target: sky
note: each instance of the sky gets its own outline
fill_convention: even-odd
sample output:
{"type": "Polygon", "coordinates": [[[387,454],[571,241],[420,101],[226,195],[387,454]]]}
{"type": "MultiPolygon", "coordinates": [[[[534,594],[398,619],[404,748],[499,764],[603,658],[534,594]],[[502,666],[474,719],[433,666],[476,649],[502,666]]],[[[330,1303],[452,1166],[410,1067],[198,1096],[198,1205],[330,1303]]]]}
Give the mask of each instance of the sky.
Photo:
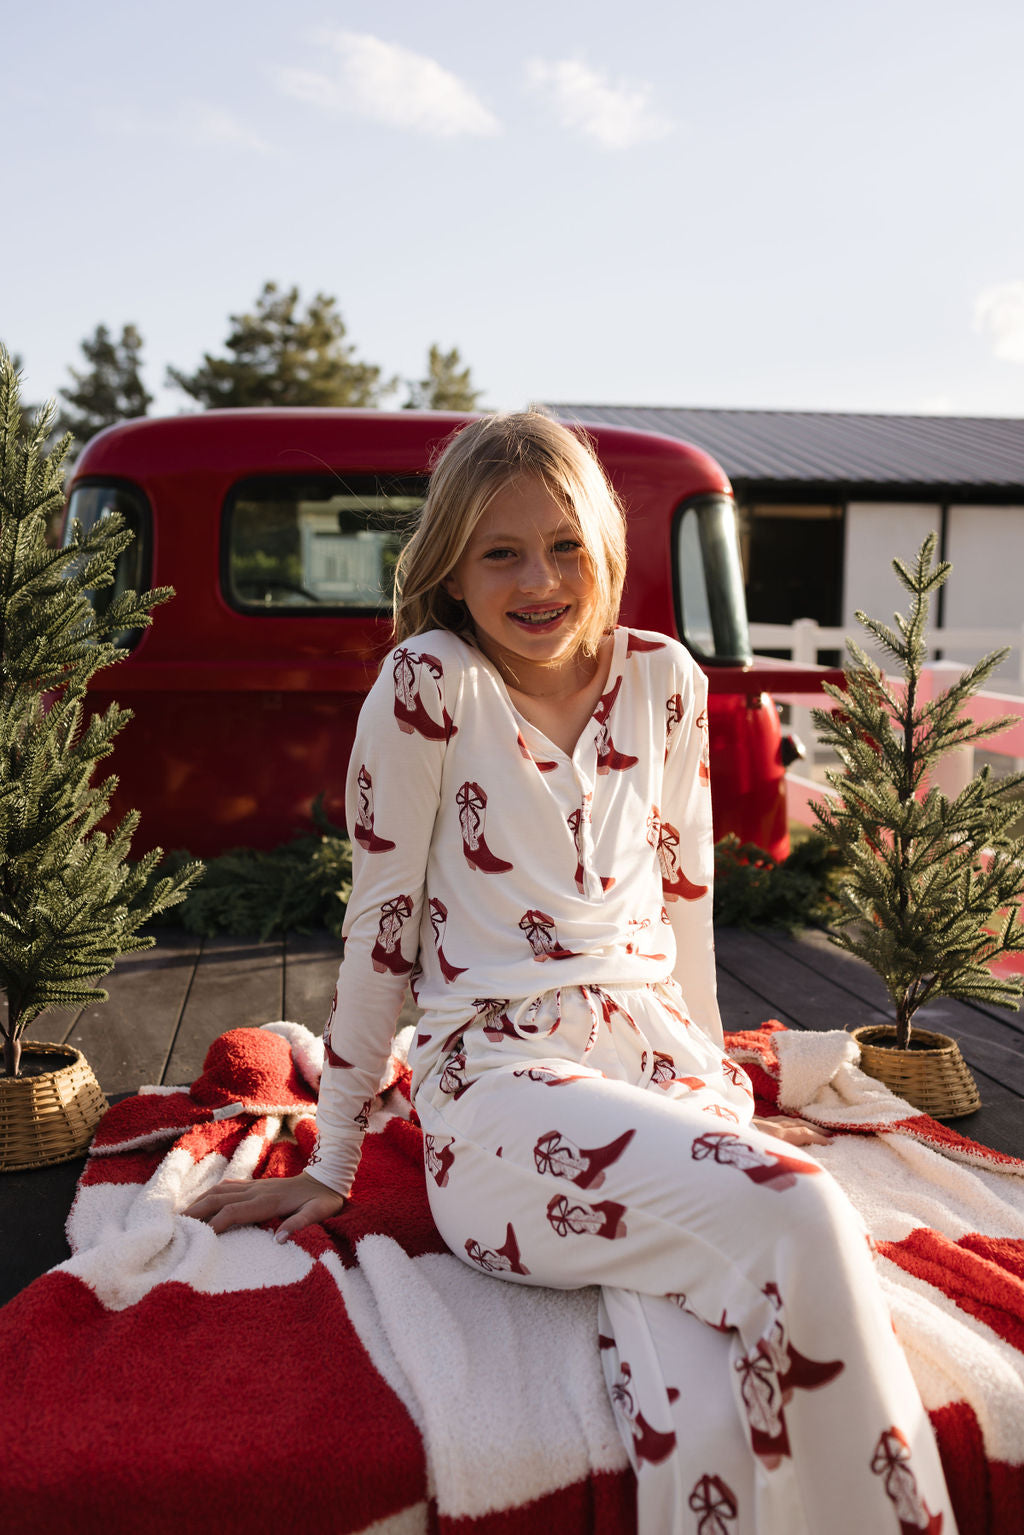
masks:
{"type": "Polygon", "coordinates": [[[533,401],[1024,416],[1024,117],[1020,105],[1024,10],[1019,0],[723,0],[698,5],[689,0],[518,0],[502,7],[452,0],[243,0],[35,0],[32,6],[1,0],[0,115],[5,144],[0,251],[0,339],[23,359],[25,399],[38,401],[66,385],[95,326],[135,323],[144,338],[144,377],[161,415],[189,408],[187,396],[165,384],[168,364],[189,372],[224,345],[231,315],[251,310],[264,281],[335,296],[357,356],[405,379],[422,376],[430,343],[458,347],[488,408],[519,408],[533,401]]]}

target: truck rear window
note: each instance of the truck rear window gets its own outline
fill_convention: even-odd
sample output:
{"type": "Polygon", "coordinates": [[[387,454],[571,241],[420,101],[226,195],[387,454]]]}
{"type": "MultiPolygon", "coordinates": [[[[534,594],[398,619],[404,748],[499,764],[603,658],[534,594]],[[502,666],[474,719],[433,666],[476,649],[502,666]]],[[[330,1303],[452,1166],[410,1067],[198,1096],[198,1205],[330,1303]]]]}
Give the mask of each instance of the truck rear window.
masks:
{"type": "Polygon", "coordinates": [[[222,538],[222,580],[225,596],[232,606],[247,612],[279,615],[308,613],[311,608],[381,614],[390,610],[396,559],[426,495],[427,479],[332,475],[312,477],[263,477],[246,480],[233,488],[226,502],[222,538]]]}
{"type": "MultiPolygon", "coordinates": [[[[99,521],[119,511],[134,538],[118,558],[113,584],[92,590],[87,594],[96,612],[103,616],[114,600],[128,590],[143,592],[149,587],[151,568],[151,521],[148,501],[140,488],[128,482],[83,481],[76,485],[70,495],[63,544],[70,543],[72,523],[77,520],[86,532],[99,521]]],[[[141,636],[144,630],[130,630],[113,636],[117,644],[131,648],[141,636]]]]}

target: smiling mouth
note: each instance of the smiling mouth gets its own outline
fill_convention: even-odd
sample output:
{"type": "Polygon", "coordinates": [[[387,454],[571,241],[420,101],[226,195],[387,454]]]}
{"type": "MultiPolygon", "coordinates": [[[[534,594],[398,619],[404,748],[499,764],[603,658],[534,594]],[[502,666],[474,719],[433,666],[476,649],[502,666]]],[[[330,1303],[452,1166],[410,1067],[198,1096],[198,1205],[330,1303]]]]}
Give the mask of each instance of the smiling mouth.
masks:
{"type": "Polygon", "coordinates": [[[525,611],[521,610],[510,612],[509,617],[514,621],[524,627],[535,629],[540,629],[552,626],[561,620],[569,611],[569,605],[551,608],[525,611]]]}

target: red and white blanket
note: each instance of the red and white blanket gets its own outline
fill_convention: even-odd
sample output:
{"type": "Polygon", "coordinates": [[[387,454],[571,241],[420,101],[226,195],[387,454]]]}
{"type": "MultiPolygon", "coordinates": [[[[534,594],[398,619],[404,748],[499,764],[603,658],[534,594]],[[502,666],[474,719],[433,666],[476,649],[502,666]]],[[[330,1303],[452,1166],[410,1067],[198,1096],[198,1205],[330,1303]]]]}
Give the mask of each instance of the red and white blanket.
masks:
{"type": "MultiPolygon", "coordinates": [[[[0,1310],[0,1398],[4,1404],[0,1502],[8,1528],[222,1535],[284,1520],[311,1535],[548,1535],[622,1535],[635,1527],[634,1485],[607,1400],[596,1346],[598,1293],[509,1286],[465,1266],[445,1250],[428,1212],[418,1132],[400,1059],[372,1119],[353,1199],[340,1216],[280,1247],[269,1229],[239,1229],[220,1237],[177,1212],[220,1176],[276,1176],[299,1170],[310,1152],[322,1045],[296,1024],[223,1035],[191,1089],[148,1089],[112,1108],[99,1129],[68,1224],[73,1256],[0,1310]]],[[[842,1132],[818,1153],[868,1221],[892,1314],[937,1434],[962,1535],[1011,1535],[1024,1530],[1024,1162],[979,1147],[914,1110],[855,1068],[856,1048],[846,1035],[791,1033],[774,1024],[728,1038],[730,1053],[751,1071],[763,1111],[794,1110],[842,1132]]]]}

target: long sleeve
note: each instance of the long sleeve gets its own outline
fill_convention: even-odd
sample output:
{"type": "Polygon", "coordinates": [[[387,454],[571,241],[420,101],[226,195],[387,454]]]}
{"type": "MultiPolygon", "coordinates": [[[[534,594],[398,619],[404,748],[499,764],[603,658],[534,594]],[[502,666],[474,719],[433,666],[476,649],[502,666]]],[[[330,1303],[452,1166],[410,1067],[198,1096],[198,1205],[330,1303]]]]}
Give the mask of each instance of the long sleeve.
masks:
{"type": "Polygon", "coordinates": [[[380,1085],[407,982],[416,965],[428,857],[438,809],[442,764],[452,725],[442,692],[443,670],[435,658],[402,647],[389,657],[362,708],[349,765],[346,796],[347,822],[353,846],[353,882],[343,930],[345,946],[334,999],[325,1031],[325,1062],[318,1108],[318,1144],[309,1167],[316,1179],[346,1195],[354,1179],[370,1107],[380,1085]]]}
{"type": "Polygon", "coordinates": [[[665,766],[661,833],[663,852],[663,887],[677,951],[673,973],[682,990],[692,1018],[716,1043],[723,1044],[723,1031],[718,1004],[713,931],[713,894],[714,850],[710,783],[707,753],[707,678],[689,658],[689,676],[681,676],[679,692],[669,701],[667,757],[665,766]]]}

